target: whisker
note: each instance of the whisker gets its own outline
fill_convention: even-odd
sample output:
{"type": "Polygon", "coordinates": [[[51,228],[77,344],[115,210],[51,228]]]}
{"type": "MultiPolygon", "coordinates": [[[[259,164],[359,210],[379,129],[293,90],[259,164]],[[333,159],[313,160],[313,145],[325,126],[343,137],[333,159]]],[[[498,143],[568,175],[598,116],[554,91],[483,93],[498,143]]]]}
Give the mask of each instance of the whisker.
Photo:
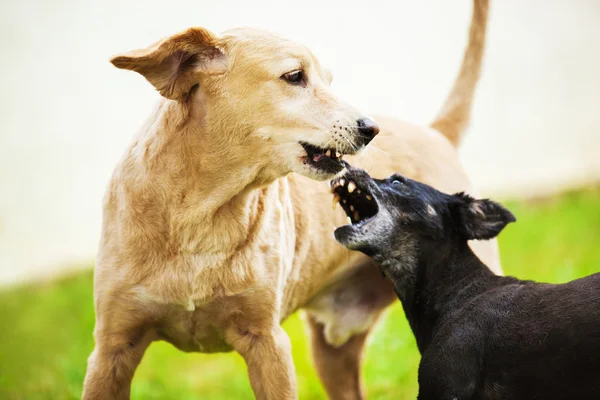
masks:
{"type": "Polygon", "coordinates": [[[354,150],[352,151],[358,152],[359,150],[359,148],[349,140],[344,134],[340,135],[351,147],[354,150]]]}
{"type": "Polygon", "coordinates": [[[375,144],[370,144],[369,147],[372,148],[373,148],[378,151],[385,154],[393,156],[394,154],[381,149],[374,145],[375,144]]]}
{"type": "Polygon", "coordinates": [[[377,138],[387,138],[394,137],[396,136],[392,133],[389,133],[385,134],[379,134],[378,133],[377,138]]]}

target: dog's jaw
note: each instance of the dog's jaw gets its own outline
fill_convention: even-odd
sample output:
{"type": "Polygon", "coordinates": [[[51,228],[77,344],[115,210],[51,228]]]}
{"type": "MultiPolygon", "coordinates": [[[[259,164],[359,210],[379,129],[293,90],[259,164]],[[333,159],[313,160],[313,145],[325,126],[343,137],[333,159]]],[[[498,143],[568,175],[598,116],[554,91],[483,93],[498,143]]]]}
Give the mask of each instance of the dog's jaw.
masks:
{"type": "Polygon", "coordinates": [[[307,166],[326,174],[332,176],[343,170],[345,165],[342,160],[343,155],[339,150],[331,148],[327,149],[312,145],[302,141],[300,144],[305,152],[305,156],[301,158],[302,162],[307,166]]]}
{"type": "Polygon", "coordinates": [[[334,232],[334,236],[339,243],[350,249],[365,251],[379,234],[384,234],[380,231],[387,226],[386,219],[390,217],[386,209],[381,207],[377,198],[379,192],[375,185],[371,183],[369,178],[354,174],[351,168],[349,172],[331,182],[331,190],[333,194],[332,206],[335,208],[338,203],[348,216],[349,224],[337,228],[334,232]]]}
{"type": "Polygon", "coordinates": [[[284,176],[291,172],[294,172],[317,181],[332,179],[343,170],[346,164],[343,158],[347,155],[358,155],[366,146],[349,141],[344,145],[338,142],[334,133],[316,130],[301,130],[295,133],[291,141],[280,133],[286,129],[269,126],[263,126],[253,132],[250,137],[259,138],[259,150],[267,161],[264,168],[269,169],[274,167],[280,176],[284,176]],[[262,151],[267,148],[271,150],[262,151]]]}
{"type": "Polygon", "coordinates": [[[290,172],[294,172],[314,180],[321,181],[331,179],[340,173],[344,169],[345,163],[341,158],[346,154],[332,149],[323,150],[316,146],[298,143],[294,145],[295,150],[293,156],[289,157],[286,164],[290,172]]]}

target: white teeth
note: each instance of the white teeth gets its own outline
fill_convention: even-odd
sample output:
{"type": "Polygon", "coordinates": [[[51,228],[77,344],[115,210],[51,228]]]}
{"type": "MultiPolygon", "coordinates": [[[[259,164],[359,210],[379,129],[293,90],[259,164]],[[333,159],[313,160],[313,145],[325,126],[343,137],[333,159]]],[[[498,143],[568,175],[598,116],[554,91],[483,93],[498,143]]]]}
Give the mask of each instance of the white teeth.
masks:
{"type": "Polygon", "coordinates": [[[342,154],[338,151],[336,151],[336,158],[341,158],[342,156],[342,154]]]}
{"type": "Polygon", "coordinates": [[[348,193],[352,193],[356,188],[356,184],[352,181],[350,181],[348,185],[348,189],[347,187],[348,193]]]}
{"type": "Polygon", "coordinates": [[[342,200],[345,205],[347,202],[347,201],[348,200],[344,199],[342,200]]]}
{"type": "Polygon", "coordinates": [[[352,221],[351,219],[348,215],[347,219],[348,223],[350,223],[351,225],[352,221]]]}
{"type": "Polygon", "coordinates": [[[340,179],[338,183],[340,187],[341,186],[344,186],[345,184],[345,179],[340,179]]]}
{"type": "Polygon", "coordinates": [[[339,198],[337,195],[334,195],[332,201],[332,209],[335,209],[337,204],[338,204],[339,198]]]}
{"type": "Polygon", "coordinates": [[[372,200],[372,197],[369,195],[368,195],[365,197],[369,200],[372,200]]]}
{"type": "Polygon", "coordinates": [[[359,188],[357,191],[357,194],[360,194],[361,192],[361,191],[359,188]]]}
{"type": "Polygon", "coordinates": [[[349,205],[351,206],[349,207],[351,211],[354,211],[355,209],[353,205],[349,205]]]}
{"type": "Polygon", "coordinates": [[[327,150],[327,152],[325,153],[327,157],[331,157],[331,150],[327,150]]]}

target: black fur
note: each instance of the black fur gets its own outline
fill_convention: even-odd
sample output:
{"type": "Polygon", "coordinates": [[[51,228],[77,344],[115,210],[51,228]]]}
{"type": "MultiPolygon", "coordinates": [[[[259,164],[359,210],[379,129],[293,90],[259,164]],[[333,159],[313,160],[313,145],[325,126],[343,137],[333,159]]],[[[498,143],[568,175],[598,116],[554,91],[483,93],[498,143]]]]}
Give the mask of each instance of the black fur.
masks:
{"type": "MultiPolygon", "coordinates": [[[[356,183],[362,194],[367,193],[377,202],[377,215],[336,230],[336,238],[347,247],[365,252],[377,261],[385,274],[393,281],[416,339],[422,358],[419,368],[419,400],[461,400],[466,399],[549,400],[600,399],[600,273],[564,284],[548,284],[496,276],[476,257],[467,244],[468,239],[488,239],[496,236],[514,217],[508,210],[490,200],[476,200],[463,194],[447,195],[421,183],[397,176],[382,180],[373,180],[364,171],[350,168],[344,179],[356,183]]],[[[345,210],[354,201],[344,188],[337,188],[333,190],[345,201],[345,210]]]]}

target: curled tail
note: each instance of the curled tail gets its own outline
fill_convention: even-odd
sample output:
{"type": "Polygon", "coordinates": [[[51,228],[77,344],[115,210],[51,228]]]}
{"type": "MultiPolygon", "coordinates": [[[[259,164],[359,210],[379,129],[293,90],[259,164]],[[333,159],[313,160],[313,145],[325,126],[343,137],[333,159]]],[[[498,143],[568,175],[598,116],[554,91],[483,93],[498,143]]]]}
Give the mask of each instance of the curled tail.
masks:
{"type": "Polygon", "coordinates": [[[437,116],[430,126],[444,135],[453,145],[457,146],[469,122],[473,98],[477,83],[479,79],[484,50],[489,0],[473,0],[473,10],[468,43],[458,75],[450,92],[437,116]]]}

